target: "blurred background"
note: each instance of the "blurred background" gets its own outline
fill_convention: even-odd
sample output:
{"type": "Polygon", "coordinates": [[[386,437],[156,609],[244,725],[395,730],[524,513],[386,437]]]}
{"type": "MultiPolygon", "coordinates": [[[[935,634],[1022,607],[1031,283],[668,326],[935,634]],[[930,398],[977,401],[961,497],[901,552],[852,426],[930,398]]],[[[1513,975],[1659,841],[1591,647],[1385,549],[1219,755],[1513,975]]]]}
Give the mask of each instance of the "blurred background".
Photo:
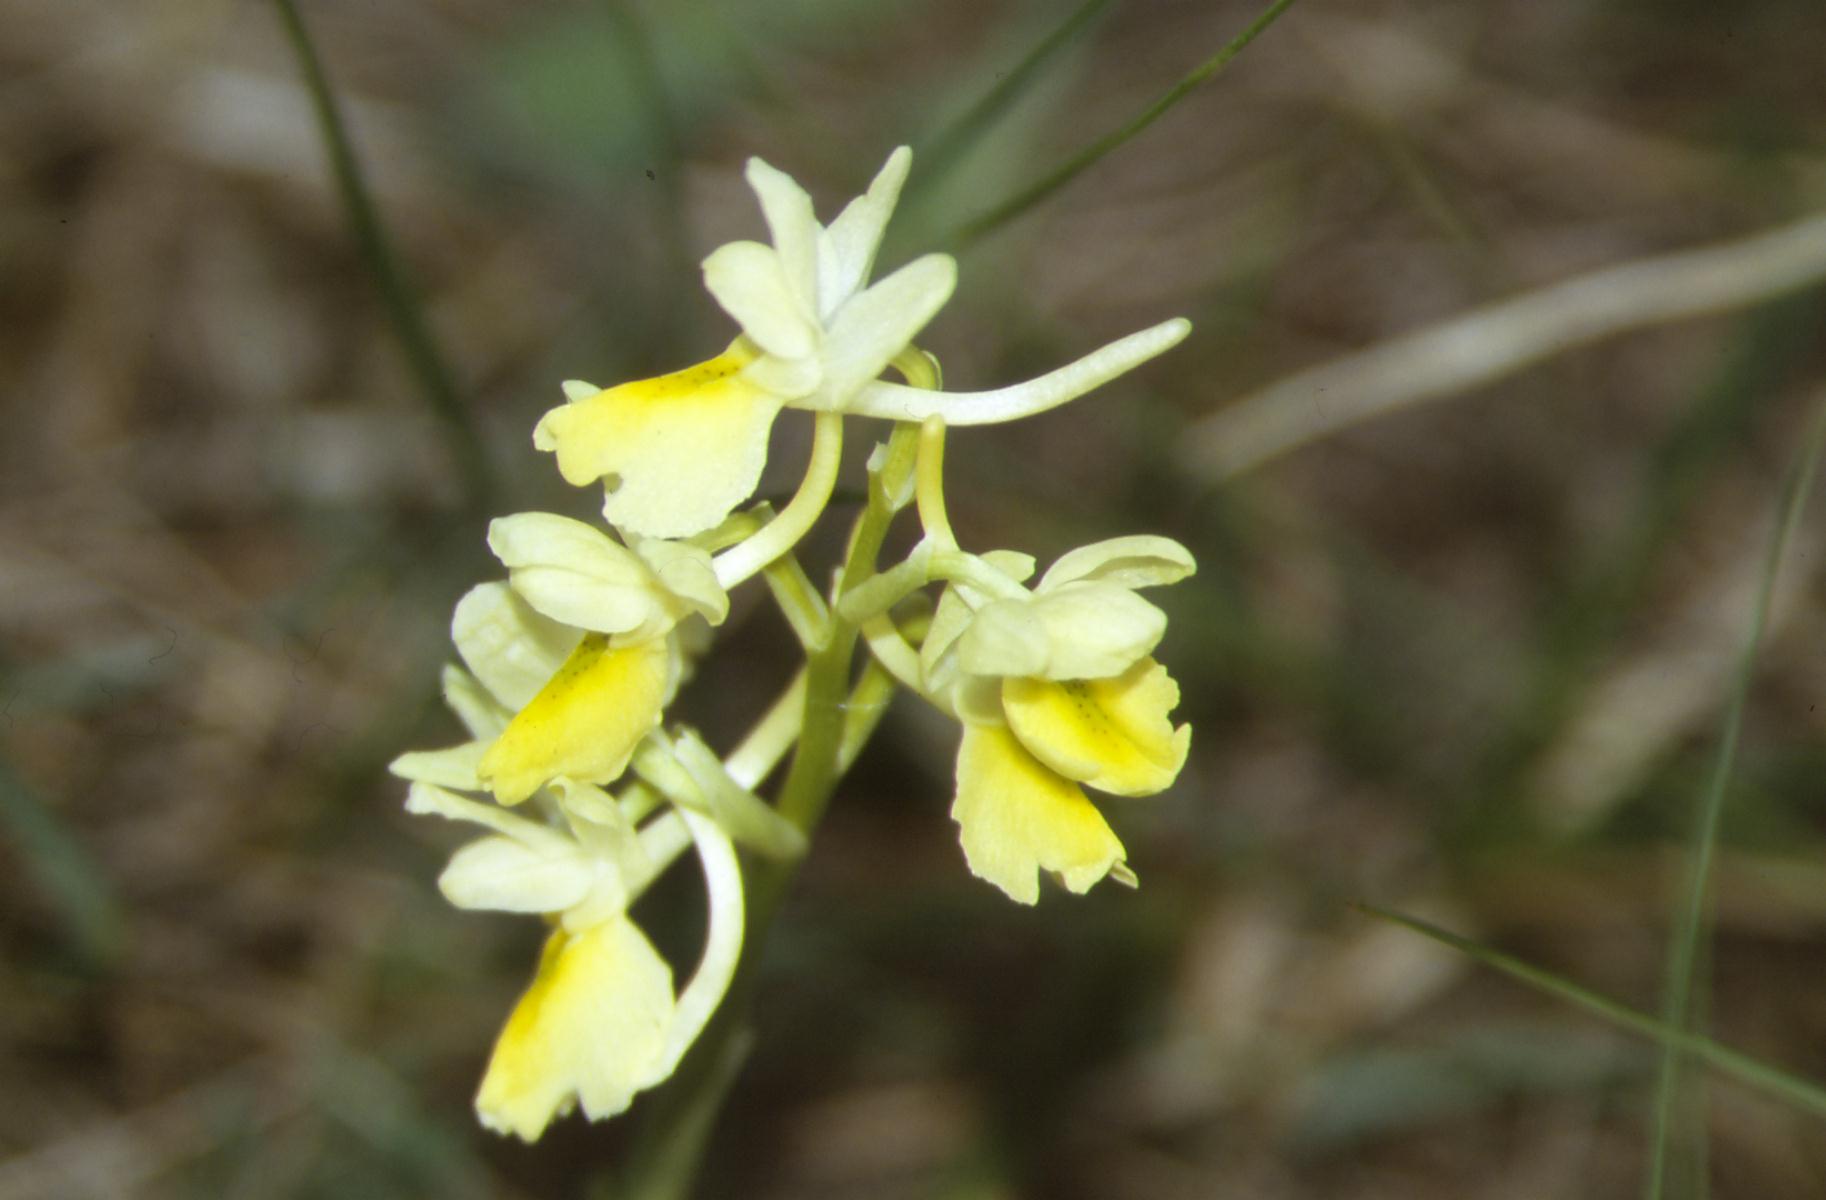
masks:
{"type": "MultiPolygon", "coordinates": [[[[1105,805],[1143,883],[1019,908],[966,873],[947,812],[956,729],[903,699],[843,789],[768,947],[753,1053],[710,1144],[702,1195],[747,1197],[1564,1198],[1635,1194],[1646,1170],[1657,1048],[1351,906],[1361,901],[1419,914],[1647,1012],[1658,1006],[1668,929],[1799,433],[1826,392],[1826,10],[1813,0],[1302,0],[1216,79],[1044,202],[973,236],[970,223],[1151,102],[1261,12],[1240,0],[1097,3],[864,0],[310,0],[304,7],[390,239],[448,367],[452,409],[431,403],[350,229],[277,7],[262,0],[0,0],[0,706],[0,1197],[608,1197],[640,1119],[562,1123],[531,1149],[477,1129],[468,1105],[491,1041],[536,954],[537,923],[450,910],[433,883],[461,830],[406,818],[388,758],[459,736],[435,695],[453,601],[495,569],[482,544],[486,515],[535,508],[592,516],[529,438],[566,377],[614,384],[710,357],[732,336],[695,269],[711,247],[762,231],[740,164],[759,153],[807,185],[827,219],[902,141],[915,146],[914,182],[883,265],[938,247],[960,252],[959,294],[927,333],[954,389],[999,387],[1176,313],[1197,327],[1173,354],[1060,413],[951,438],[952,517],[967,545],[1054,555],[1087,540],[1139,531],[1177,536],[1200,558],[1197,578],[1161,594],[1194,757],[1172,793],[1105,805]]],[[[1722,828],[1708,1018],[1721,1040],[1802,1075],[1826,1079],[1826,888],[1820,506],[1808,506],[1778,582],[1722,828]]],[[[1684,1152],[1684,1195],[1826,1196],[1826,1141],[1815,1118],[1715,1082],[1708,1155],[1684,1152]]],[[[791,670],[785,626],[749,597],[682,713],[727,746],[791,670]]],[[[688,876],[640,910],[659,938],[689,939],[688,876]]],[[[808,422],[788,414],[762,494],[795,484],[808,422]]]]}

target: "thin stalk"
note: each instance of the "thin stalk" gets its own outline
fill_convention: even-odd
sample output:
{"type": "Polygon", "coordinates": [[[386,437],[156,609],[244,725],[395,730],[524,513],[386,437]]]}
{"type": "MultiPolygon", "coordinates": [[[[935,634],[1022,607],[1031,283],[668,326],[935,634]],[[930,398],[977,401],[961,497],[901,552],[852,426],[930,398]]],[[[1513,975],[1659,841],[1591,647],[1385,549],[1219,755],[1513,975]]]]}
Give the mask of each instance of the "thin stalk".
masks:
{"type": "Polygon", "coordinates": [[[961,227],[949,240],[961,249],[1020,215],[1072,181],[1078,175],[1151,125],[1199,86],[1220,73],[1228,63],[1293,4],[1295,0],[1278,0],[1217,53],[1176,82],[1168,91],[1119,128],[1092,142],[1045,176],[961,227]]]}
{"type": "Polygon", "coordinates": [[[1463,953],[1481,963],[1626,1030],[1675,1047],[1735,1081],[1816,1117],[1826,1119],[1826,1087],[1773,1067],[1754,1058],[1588,990],[1562,978],[1425,921],[1371,905],[1361,904],[1354,906],[1368,915],[1394,923],[1463,953]]]}
{"type": "Polygon", "coordinates": [[[946,428],[943,417],[934,415],[923,421],[917,464],[916,498],[919,517],[927,538],[939,549],[956,550],[958,543],[950,524],[943,491],[943,470],[946,428]]]}
{"type": "Polygon", "coordinates": [[[777,558],[764,569],[763,575],[777,606],[791,627],[802,648],[809,652],[817,650],[829,634],[829,612],[823,597],[819,594],[795,555],[790,552],[777,558]]]}
{"type": "Polygon", "coordinates": [[[916,693],[922,691],[921,668],[918,652],[907,641],[889,615],[880,613],[862,622],[861,629],[874,660],[903,686],[916,693]]]}
{"type": "Polygon", "coordinates": [[[419,388],[443,426],[462,481],[466,501],[479,512],[490,509],[493,487],[485,450],[447,364],[424,317],[422,305],[393,252],[351,142],[330,82],[295,0],[274,0],[285,34],[299,64],[327,152],[338,195],[359,254],[375,286],[419,388]]]}
{"type": "MultiPolygon", "coordinates": [[[[1662,1019],[1667,1026],[1684,1030],[1689,1023],[1698,961],[1706,938],[1716,844],[1757,657],[1766,628],[1774,586],[1784,556],[1796,530],[1826,442],[1826,402],[1815,413],[1800,454],[1784,486],[1777,526],[1759,583],[1750,629],[1741,653],[1715,761],[1695,825],[1689,871],[1670,935],[1667,976],[1662,1005],[1662,1019]]],[[[1671,1150],[1682,1052],[1674,1042],[1665,1042],[1660,1060],[1650,1163],[1645,1195],[1651,1200],[1662,1197],[1671,1150]]]]}
{"type": "Polygon", "coordinates": [[[816,522],[831,497],[841,461],[843,437],[843,415],[838,412],[819,412],[815,418],[813,443],[807,469],[800,486],[784,510],[758,532],[715,558],[714,565],[718,582],[728,591],[792,549],[816,522]]]}
{"type": "Polygon", "coordinates": [[[998,77],[996,84],[930,144],[919,151],[921,190],[929,189],[961,159],[1032,84],[1048,61],[1083,35],[1112,0],[1086,0],[1036,44],[1015,67],[998,77]]]}

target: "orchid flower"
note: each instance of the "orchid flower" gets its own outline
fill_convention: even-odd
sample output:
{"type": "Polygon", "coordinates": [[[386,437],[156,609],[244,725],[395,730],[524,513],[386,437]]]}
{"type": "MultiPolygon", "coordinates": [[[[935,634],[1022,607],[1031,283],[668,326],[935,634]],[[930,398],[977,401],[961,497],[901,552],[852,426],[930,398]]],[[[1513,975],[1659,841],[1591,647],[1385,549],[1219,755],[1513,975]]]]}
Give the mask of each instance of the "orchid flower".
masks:
{"type": "MultiPolygon", "coordinates": [[[[705,286],[743,332],[720,356],[671,374],[605,389],[575,381],[564,385],[568,403],[547,413],[534,431],[535,447],[556,452],[559,471],[572,485],[606,484],[604,516],[618,528],[649,537],[684,537],[715,526],[752,493],[764,467],[770,428],[782,406],[917,422],[935,414],[954,426],[1006,421],[1039,412],[1077,397],[1171,347],[1189,332],[1189,323],[1176,319],[1119,340],[1064,368],[1023,384],[983,393],[949,393],[894,384],[877,379],[947,301],[955,284],[956,264],[947,254],[926,254],[870,286],[866,282],[912,159],[909,149],[896,149],[864,195],[853,200],[827,228],[817,222],[809,195],[788,176],[755,157],[745,171],[772,236],[772,245],[743,241],[721,246],[703,264],[705,286]]],[[[824,490],[805,506],[813,520],[830,493],[824,472],[808,471],[824,490]]],[[[814,448],[814,469],[820,452],[831,458],[837,447],[824,443],[814,448]]]]}
{"type": "Polygon", "coordinates": [[[489,788],[502,804],[517,804],[560,775],[587,782],[608,784],[622,773],[640,740],[655,728],[682,672],[682,656],[673,631],[680,621],[694,614],[719,624],[727,614],[727,598],[716,582],[708,553],[695,545],[644,540],[631,549],[586,524],[552,514],[526,513],[494,521],[489,544],[509,570],[510,582],[480,584],[459,601],[452,622],[452,640],[473,676],[446,674],[446,695],[471,727],[473,741],[447,750],[407,754],[394,763],[397,774],[466,790],[489,788]]]}
{"type": "Polygon", "coordinates": [[[667,1078],[710,1018],[732,980],[743,940],[744,906],[740,869],[729,837],[714,820],[682,807],[655,818],[639,831],[613,796],[589,785],[561,779],[554,786],[567,827],[560,828],[417,781],[409,791],[407,810],[482,825],[492,833],[459,849],[440,878],[440,891],[458,908],[546,914],[553,922],[531,984],[515,1006],[497,1040],[474,1103],[481,1121],[488,1128],[534,1141],[552,1120],[579,1105],[592,1121],[625,1111],[635,1094],[667,1078]],[[687,843],[697,846],[709,894],[709,926],[700,963],[685,990],[675,995],[671,970],[626,910],[687,843]]]}
{"type": "Polygon", "coordinates": [[[981,556],[1005,584],[992,593],[973,583],[955,582],[943,594],[919,656],[925,691],[943,698],[963,724],[952,811],[970,869],[1024,904],[1037,901],[1039,870],[1053,872],[1074,892],[1083,892],[1110,873],[1129,877],[1122,845],[1080,785],[1123,797],[1155,794],[1173,783],[1189,751],[1190,727],[1174,726],[1168,714],[1178,703],[1178,686],[1151,654],[1166,629],[1166,616],[1135,590],[1177,582],[1196,570],[1189,552],[1168,538],[1124,537],[1085,546],[1060,558],[1031,592],[1020,585],[1034,568],[1031,557],[1001,551],[981,556]]]}

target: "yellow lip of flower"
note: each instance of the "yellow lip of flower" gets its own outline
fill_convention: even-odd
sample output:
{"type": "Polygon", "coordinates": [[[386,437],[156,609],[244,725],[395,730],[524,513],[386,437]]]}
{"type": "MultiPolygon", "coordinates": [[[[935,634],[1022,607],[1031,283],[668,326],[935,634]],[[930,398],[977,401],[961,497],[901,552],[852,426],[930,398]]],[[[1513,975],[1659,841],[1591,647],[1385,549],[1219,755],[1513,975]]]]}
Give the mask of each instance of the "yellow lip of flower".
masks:
{"type": "Polygon", "coordinates": [[[677,538],[714,527],[752,493],[765,464],[769,430],[784,400],[749,380],[741,371],[755,356],[740,341],[721,356],[671,374],[600,391],[566,386],[572,401],[545,414],[534,430],[535,448],[556,451],[560,473],[576,487],[604,479],[607,490],[603,514],[616,527],[652,537],[677,538]]]}
{"type": "Polygon", "coordinates": [[[674,652],[665,638],[616,648],[605,634],[588,634],[540,692],[520,710],[482,757],[475,772],[502,804],[517,804],[558,775],[590,782],[609,782],[620,775],[641,738],[658,725],[674,667],[674,652]]]}
{"type": "Polygon", "coordinates": [[[548,936],[533,982],[519,1000],[499,1036],[475,1100],[478,1117],[491,1130],[534,1142],[555,1117],[569,1113],[579,1102],[592,1121],[624,1112],[639,1091],[652,1085],[654,1067],[664,1051],[675,1005],[670,968],[630,919],[618,915],[575,935],[559,927],[548,936]]]}
{"type": "Polygon", "coordinates": [[[452,638],[466,668],[447,666],[442,680],[445,699],[467,727],[473,740],[454,747],[401,754],[390,765],[391,772],[404,778],[472,792],[484,788],[477,772],[482,759],[519,711],[534,699],[577,648],[584,631],[539,614],[504,581],[476,585],[457,603],[452,622],[452,638]]]}
{"type": "Polygon", "coordinates": [[[773,244],[739,241],[719,247],[703,263],[704,285],[744,332],[722,355],[678,372],[602,390],[575,380],[564,384],[568,403],[547,413],[534,431],[535,447],[556,452],[560,471],[574,486],[605,482],[604,515],[616,527],[651,537],[682,538],[713,527],[752,492],[765,462],[768,432],[781,406],[913,421],[936,415],[956,425],[1012,420],[1062,404],[1137,366],[1183,339],[1190,324],[1177,318],[1119,340],[1043,377],[990,392],[959,394],[897,386],[877,378],[948,300],[956,282],[956,263],[946,254],[928,254],[865,287],[912,158],[903,146],[893,153],[863,196],[854,199],[828,227],[818,225],[809,196],[789,177],[759,159],[750,159],[745,174],[760,204],[773,244]]]}
{"type": "Polygon", "coordinates": [[[476,739],[450,749],[402,754],[391,766],[397,775],[469,791],[491,786],[502,803],[517,803],[558,774],[605,783],[624,767],[635,743],[656,724],[681,672],[681,656],[671,635],[679,620],[695,614],[720,623],[729,605],[707,551],[692,545],[647,538],[630,549],[582,522],[546,513],[522,513],[492,522],[489,543],[510,571],[511,584],[481,584],[458,602],[452,637],[473,675],[454,669],[446,674],[446,695],[476,739]]]}
{"type": "Polygon", "coordinates": [[[1125,857],[1121,843],[1079,787],[1036,760],[1007,727],[965,725],[956,768],[957,794],[950,814],[960,827],[960,838],[970,870],[1021,903],[1032,904],[1039,898],[1038,873],[1043,870],[1057,874],[1068,889],[1081,894],[1120,865],[1125,857]]]}
{"type": "Polygon", "coordinates": [[[1107,678],[1058,682],[1031,678],[1009,678],[1002,681],[1001,702],[1010,730],[1028,751],[1059,775],[1104,792],[1124,796],[1150,795],[1166,789],[1177,776],[1189,751],[1190,725],[1174,726],[1168,715],[1179,701],[1178,687],[1163,666],[1151,658],[1142,658],[1121,675],[1107,678]]]}

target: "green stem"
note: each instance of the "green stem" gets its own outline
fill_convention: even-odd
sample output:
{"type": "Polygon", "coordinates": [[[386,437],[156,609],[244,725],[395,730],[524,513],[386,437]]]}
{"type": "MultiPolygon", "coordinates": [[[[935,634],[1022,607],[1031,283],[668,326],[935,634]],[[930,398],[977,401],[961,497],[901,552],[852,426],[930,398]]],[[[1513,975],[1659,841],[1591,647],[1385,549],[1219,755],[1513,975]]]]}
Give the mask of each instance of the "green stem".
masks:
{"type": "Polygon", "coordinates": [[[422,393],[444,426],[448,443],[463,481],[465,500],[478,511],[487,511],[491,506],[492,482],[483,446],[445,360],[425,320],[421,304],[392,251],[351,142],[331,85],[295,0],[274,0],[285,34],[298,61],[327,151],[338,194],[359,254],[370,275],[422,393]]]}
{"type": "MultiPolygon", "coordinates": [[[[799,864],[795,861],[750,861],[748,872],[747,933],[743,962],[718,1014],[657,1099],[618,1194],[643,1200],[682,1200],[694,1185],[710,1123],[730,1082],[731,1045],[748,1037],[747,1016],[758,950],[799,864]]],[[[837,614],[833,603],[825,642],[808,652],[798,744],[776,809],[810,838],[828,806],[842,772],[871,733],[892,691],[892,681],[872,665],[850,691],[858,626],[837,614]]],[[[870,472],[868,505],[857,521],[833,593],[833,600],[871,576],[892,520],[910,498],[920,431],[915,423],[896,424],[877,467],[870,472]]],[[[909,354],[896,361],[914,386],[933,386],[937,373],[923,357],[909,354]]]]}
{"type": "Polygon", "coordinates": [[[803,649],[810,653],[823,645],[830,628],[830,616],[827,606],[793,553],[789,552],[774,560],[764,569],[763,575],[777,606],[793,630],[803,649]]]}
{"type": "MultiPolygon", "coordinates": [[[[834,789],[839,747],[842,743],[845,702],[859,626],[838,616],[831,621],[829,642],[808,660],[806,704],[799,745],[778,804],[781,812],[807,833],[817,825],[834,789]]],[[[915,465],[920,430],[916,424],[896,424],[880,469],[870,480],[870,502],[856,525],[835,593],[840,596],[873,574],[878,553],[915,465]]],[[[791,872],[774,872],[785,875],[772,885],[782,889],[791,872]]],[[[756,882],[765,897],[770,880],[756,882]]],[[[764,911],[763,902],[757,902],[756,911],[764,911]]]]}

